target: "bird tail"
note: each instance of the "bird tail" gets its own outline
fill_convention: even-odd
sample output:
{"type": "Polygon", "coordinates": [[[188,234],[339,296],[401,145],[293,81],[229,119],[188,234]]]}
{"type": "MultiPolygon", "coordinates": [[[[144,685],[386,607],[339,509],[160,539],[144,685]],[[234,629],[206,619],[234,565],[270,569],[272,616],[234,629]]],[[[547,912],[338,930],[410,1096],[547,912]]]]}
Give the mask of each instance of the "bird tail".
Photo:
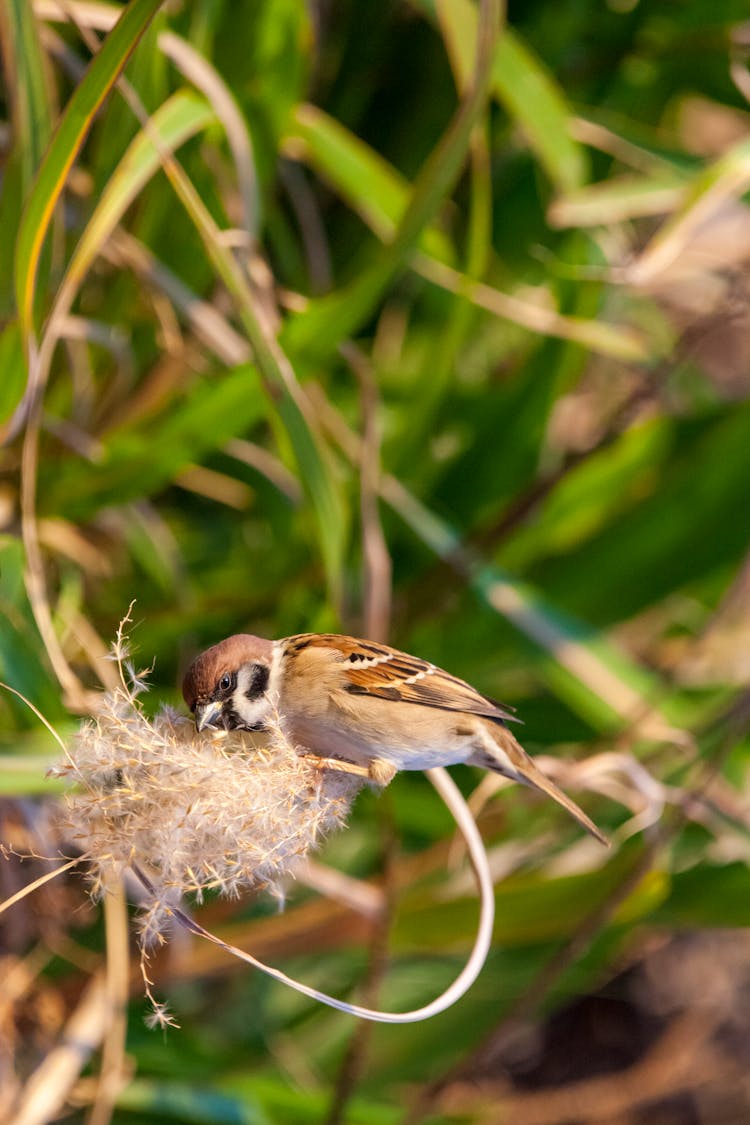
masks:
{"type": "Polygon", "coordinates": [[[610,847],[610,841],[574,801],[543,773],[533,760],[523,749],[510,731],[504,726],[488,723],[484,728],[491,739],[482,739],[482,746],[468,759],[468,763],[492,770],[546,794],[565,809],[582,827],[604,845],[610,847]]]}

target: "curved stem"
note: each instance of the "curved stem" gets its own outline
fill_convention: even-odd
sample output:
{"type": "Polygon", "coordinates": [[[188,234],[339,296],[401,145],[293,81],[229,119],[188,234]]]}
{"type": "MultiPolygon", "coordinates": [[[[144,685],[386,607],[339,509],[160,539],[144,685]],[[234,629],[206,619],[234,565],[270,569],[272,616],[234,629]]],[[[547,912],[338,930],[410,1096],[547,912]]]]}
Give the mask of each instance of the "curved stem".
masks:
{"type": "MultiPolygon", "coordinates": [[[[491,945],[494,917],[494,891],[485,848],[476,824],[463,796],[445,769],[438,767],[425,772],[453,816],[466,842],[469,858],[476,877],[480,896],[480,919],[472,951],[463,969],[447,989],[431,1002],[417,1009],[404,1012],[388,1012],[368,1008],[337,999],[288,976],[280,970],[267,965],[250,954],[220,939],[192,919],[181,908],[173,908],[171,912],[177,921],[191,932],[212,942],[231,954],[299,992],[330,1007],[371,1021],[392,1024],[406,1024],[425,1020],[446,1010],[468,991],[481,972],[491,945]]],[[[134,864],[133,873],[153,895],[157,892],[153,882],[134,864]]]]}

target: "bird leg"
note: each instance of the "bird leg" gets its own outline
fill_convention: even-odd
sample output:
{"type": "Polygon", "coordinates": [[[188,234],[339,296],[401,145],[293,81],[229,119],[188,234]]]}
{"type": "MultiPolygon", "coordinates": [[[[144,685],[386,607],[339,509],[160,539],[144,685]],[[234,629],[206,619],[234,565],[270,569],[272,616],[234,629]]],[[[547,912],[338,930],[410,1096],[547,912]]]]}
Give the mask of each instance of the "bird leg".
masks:
{"type": "Polygon", "coordinates": [[[381,787],[387,786],[396,774],[397,770],[391,763],[381,759],[372,759],[367,767],[343,759],[320,757],[313,754],[303,754],[299,755],[314,768],[321,770],[332,770],[349,774],[374,783],[381,787]]]}

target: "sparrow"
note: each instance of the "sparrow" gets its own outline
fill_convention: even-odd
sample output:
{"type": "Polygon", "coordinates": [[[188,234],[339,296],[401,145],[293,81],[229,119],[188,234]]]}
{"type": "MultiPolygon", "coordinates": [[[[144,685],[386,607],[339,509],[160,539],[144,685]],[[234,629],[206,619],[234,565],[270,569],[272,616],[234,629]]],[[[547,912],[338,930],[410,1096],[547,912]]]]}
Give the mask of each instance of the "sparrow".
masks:
{"type": "Polygon", "coordinates": [[[605,845],[609,842],[587,815],[538,768],[507,726],[516,719],[510,710],[481,694],[469,684],[426,661],[377,642],[340,635],[308,633],[273,641],[248,634],[236,634],[207,649],[193,661],[185,676],[181,691],[199,732],[209,727],[227,730],[263,730],[276,715],[288,736],[317,766],[355,774],[383,786],[400,770],[420,770],[463,763],[488,769],[547,794],[570,813],[580,825],[605,845]]]}

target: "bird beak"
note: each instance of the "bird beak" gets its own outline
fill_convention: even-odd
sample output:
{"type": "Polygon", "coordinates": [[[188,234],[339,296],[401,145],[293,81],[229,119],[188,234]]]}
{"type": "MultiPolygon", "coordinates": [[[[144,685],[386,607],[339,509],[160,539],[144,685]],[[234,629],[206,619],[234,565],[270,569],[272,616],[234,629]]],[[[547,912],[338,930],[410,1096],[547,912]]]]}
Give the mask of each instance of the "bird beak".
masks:
{"type": "Polygon", "coordinates": [[[219,721],[221,717],[223,709],[223,704],[219,701],[213,701],[206,704],[196,706],[195,715],[196,728],[199,733],[207,727],[219,727],[219,721]]]}

